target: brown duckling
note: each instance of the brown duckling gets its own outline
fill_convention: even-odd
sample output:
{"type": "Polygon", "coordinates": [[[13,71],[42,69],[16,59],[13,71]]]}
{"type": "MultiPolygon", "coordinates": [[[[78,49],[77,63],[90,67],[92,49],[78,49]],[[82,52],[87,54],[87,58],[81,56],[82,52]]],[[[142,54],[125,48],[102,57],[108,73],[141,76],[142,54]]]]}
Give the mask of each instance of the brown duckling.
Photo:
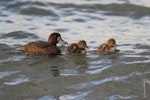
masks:
{"type": "Polygon", "coordinates": [[[88,48],[87,45],[86,41],[82,40],[77,43],[74,43],[70,44],[67,48],[68,52],[80,54],[85,54],[87,52],[86,48],[88,48]]]}
{"type": "Polygon", "coordinates": [[[108,40],[107,43],[103,44],[98,47],[98,51],[103,52],[112,52],[116,51],[116,40],[111,38],[111,39],[108,40]]]}
{"type": "Polygon", "coordinates": [[[52,33],[51,33],[48,39],[48,42],[44,41],[37,41],[31,42],[25,45],[24,47],[20,48],[20,51],[21,49],[24,53],[25,51],[25,54],[30,55],[36,55],[40,54],[49,55],[57,55],[61,53],[60,49],[57,47],[57,43],[62,43],[60,44],[64,45],[68,43],[66,42],[62,39],[60,34],[56,32],[52,33]]]}

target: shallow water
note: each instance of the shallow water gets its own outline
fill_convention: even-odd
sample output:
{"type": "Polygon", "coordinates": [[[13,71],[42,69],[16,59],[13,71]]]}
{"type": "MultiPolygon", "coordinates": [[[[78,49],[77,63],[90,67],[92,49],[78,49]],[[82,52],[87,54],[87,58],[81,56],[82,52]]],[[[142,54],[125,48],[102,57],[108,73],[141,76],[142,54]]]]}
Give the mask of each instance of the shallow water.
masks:
{"type": "Polygon", "coordinates": [[[1,100],[149,100],[150,96],[150,19],[150,0],[78,0],[74,2],[70,0],[2,0],[0,2],[0,75],[0,94],[1,100]],[[31,41],[39,40],[43,40],[47,41],[49,34],[56,31],[60,32],[63,39],[70,43],[78,41],[82,39],[86,40],[89,47],[87,54],[85,55],[68,54],[64,46],[59,45],[63,55],[55,56],[27,56],[18,50],[18,48],[31,41]],[[117,47],[120,51],[114,53],[104,54],[99,54],[96,48],[110,38],[115,38],[117,42],[117,47]]]}

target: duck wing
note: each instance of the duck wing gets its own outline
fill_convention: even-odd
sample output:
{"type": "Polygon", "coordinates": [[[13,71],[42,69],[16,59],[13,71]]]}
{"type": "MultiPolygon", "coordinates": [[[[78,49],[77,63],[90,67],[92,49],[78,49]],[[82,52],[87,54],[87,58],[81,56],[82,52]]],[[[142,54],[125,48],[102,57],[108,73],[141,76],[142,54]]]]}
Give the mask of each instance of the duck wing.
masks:
{"type": "Polygon", "coordinates": [[[34,46],[40,48],[47,48],[51,45],[48,44],[48,42],[42,41],[35,41],[33,42],[28,43],[30,44],[25,45],[25,47],[28,46],[34,46]]]}

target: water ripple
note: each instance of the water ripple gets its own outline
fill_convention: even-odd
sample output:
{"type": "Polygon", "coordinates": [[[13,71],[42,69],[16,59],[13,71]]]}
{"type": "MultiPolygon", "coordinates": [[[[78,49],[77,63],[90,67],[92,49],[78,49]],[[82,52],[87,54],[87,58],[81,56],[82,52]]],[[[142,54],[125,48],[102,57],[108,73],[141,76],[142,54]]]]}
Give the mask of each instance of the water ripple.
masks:
{"type": "Polygon", "coordinates": [[[113,76],[97,81],[93,81],[81,84],[70,87],[71,88],[79,89],[83,89],[89,87],[91,87],[102,84],[113,81],[123,82],[125,80],[135,75],[138,76],[140,76],[144,74],[149,74],[150,72],[143,72],[145,73],[141,72],[133,72],[127,75],[119,76],[113,76]]]}
{"type": "Polygon", "coordinates": [[[74,99],[78,100],[76,99],[81,100],[85,100],[84,97],[85,97],[92,92],[90,91],[86,92],[78,92],[74,94],[64,95],[60,96],[59,99],[62,100],[76,100],[74,99]]]}
{"type": "Polygon", "coordinates": [[[38,15],[41,16],[51,16],[58,17],[57,14],[56,14],[52,11],[48,10],[35,7],[28,7],[30,8],[23,9],[19,12],[22,14],[24,14],[38,16],[38,15]]]}
{"type": "Polygon", "coordinates": [[[1,35],[0,39],[7,38],[19,39],[28,38],[28,39],[31,38],[39,38],[37,36],[31,33],[29,33],[21,31],[13,31],[15,32],[6,33],[2,35],[1,35]]]}
{"type": "Polygon", "coordinates": [[[45,96],[38,99],[36,100],[58,100],[53,97],[54,96],[48,95],[50,96],[45,96]]]}
{"type": "Polygon", "coordinates": [[[14,56],[9,58],[1,60],[0,59],[0,63],[12,61],[18,61],[25,58],[24,56],[14,56]]]}
{"type": "Polygon", "coordinates": [[[122,100],[127,100],[125,99],[129,100],[127,99],[137,98],[138,96],[133,95],[127,96],[115,95],[109,97],[108,96],[109,100],[117,100],[115,99],[122,100]]]}
{"type": "MultiPolygon", "coordinates": [[[[37,99],[41,100],[50,99],[79,99],[84,100],[88,99],[91,100],[99,98],[108,100],[119,99],[132,99],[141,100],[143,91],[142,85],[143,79],[149,80],[150,44],[150,27],[150,9],[150,0],[77,0],[74,2],[71,0],[1,0],[0,3],[0,51],[0,83],[3,83],[0,87],[0,97],[4,98],[20,100],[21,99],[37,99]],[[62,55],[54,57],[48,57],[42,56],[38,57],[28,56],[16,49],[31,41],[42,40],[48,41],[47,40],[51,32],[60,32],[63,39],[70,43],[76,42],[82,39],[86,40],[89,47],[87,53],[84,57],[82,55],[72,56],[67,54],[66,48],[58,45],[62,52],[62,55]],[[117,42],[117,48],[121,51],[111,54],[102,54],[97,52],[97,48],[100,44],[104,43],[110,38],[115,38],[117,42]],[[36,80],[35,84],[29,80],[36,80]],[[126,87],[132,87],[127,89],[126,87]]],[[[144,92],[145,98],[149,100],[149,81],[145,81],[144,92]]]]}
{"type": "Polygon", "coordinates": [[[3,83],[6,85],[16,85],[29,81],[29,79],[28,78],[24,76],[21,76],[17,78],[12,80],[13,81],[7,82],[3,83]]]}
{"type": "Polygon", "coordinates": [[[106,66],[104,66],[104,67],[92,70],[86,72],[89,74],[98,74],[102,72],[103,70],[108,69],[112,66],[110,65],[106,66]]]}
{"type": "Polygon", "coordinates": [[[4,77],[12,75],[18,73],[20,71],[9,71],[5,72],[0,72],[0,79],[4,78],[4,77]]]}

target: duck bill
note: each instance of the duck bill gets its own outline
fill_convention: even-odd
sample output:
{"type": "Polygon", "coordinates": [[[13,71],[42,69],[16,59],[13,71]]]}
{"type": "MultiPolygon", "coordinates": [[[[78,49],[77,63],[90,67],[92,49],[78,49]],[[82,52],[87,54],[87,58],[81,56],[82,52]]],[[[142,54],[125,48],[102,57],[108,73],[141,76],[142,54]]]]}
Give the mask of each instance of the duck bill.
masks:
{"type": "Polygon", "coordinates": [[[57,40],[57,42],[61,44],[62,45],[67,46],[69,44],[60,37],[58,37],[57,40]]]}

